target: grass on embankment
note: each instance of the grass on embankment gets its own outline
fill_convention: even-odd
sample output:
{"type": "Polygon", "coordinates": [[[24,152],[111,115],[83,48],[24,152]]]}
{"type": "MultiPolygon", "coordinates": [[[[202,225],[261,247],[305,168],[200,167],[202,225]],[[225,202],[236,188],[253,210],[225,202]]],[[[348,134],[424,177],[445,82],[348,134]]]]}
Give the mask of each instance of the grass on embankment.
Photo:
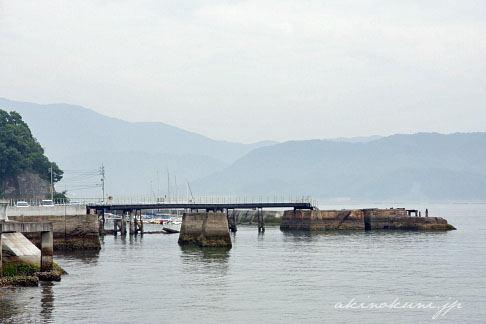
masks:
{"type": "Polygon", "coordinates": [[[54,263],[53,266],[53,270],[48,272],[40,272],[40,264],[28,264],[23,262],[7,263],[3,263],[3,272],[2,270],[3,277],[0,278],[0,287],[17,286],[37,286],[39,281],[39,280],[56,281],[60,281],[63,274],[68,274],[61,267],[54,263]]]}
{"type": "Polygon", "coordinates": [[[33,276],[35,273],[40,272],[40,265],[36,264],[29,264],[21,262],[17,263],[4,263],[3,266],[3,275],[4,277],[27,276],[33,276]]]}

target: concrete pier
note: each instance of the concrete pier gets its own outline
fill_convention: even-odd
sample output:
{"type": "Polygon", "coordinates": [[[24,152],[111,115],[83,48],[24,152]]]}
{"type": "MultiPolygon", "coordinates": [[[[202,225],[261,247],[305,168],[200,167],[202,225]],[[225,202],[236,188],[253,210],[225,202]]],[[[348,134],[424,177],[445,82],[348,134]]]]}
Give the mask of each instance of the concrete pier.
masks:
{"type": "MultiPolygon", "coordinates": [[[[20,223],[1,221],[0,224],[0,238],[1,243],[0,246],[0,260],[2,260],[3,238],[1,238],[3,233],[29,233],[40,232],[42,237],[41,256],[40,260],[41,266],[41,271],[47,271],[52,270],[53,262],[53,238],[52,223],[20,223]]],[[[0,270],[0,276],[2,273],[0,270]]],[[[33,244],[29,242],[28,244],[33,244]]],[[[0,266],[1,268],[1,261],[0,266]]]]}
{"type": "Polygon", "coordinates": [[[261,208],[258,212],[258,230],[259,234],[261,231],[262,233],[265,232],[264,219],[263,214],[261,208]]]}
{"type": "MultiPolygon", "coordinates": [[[[101,246],[99,236],[100,229],[98,220],[100,215],[96,213],[87,213],[85,206],[66,206],[34,206],[21,208],[10,206],[8,209],[9,220],[21,223],[51,223],[53,227],[54,245],[54,250],[99,250],[101,246]]],[[[41,243],[41,238],[39,233],[25,233],[26,237],[39,247],[41,243]]]]}
{"type": "Polygon", "coordinates": [[[141,234],[145,233],[144,232],[144,225],[143,221],[142,212],[143,211],[139,210],[139,229],[141,234]]]}
{"type": "Polygon", "coordinates": [[[2,230],[0,230],[0,277],[4,276],[3,275],[3,267],[2,246],[3,246],[2,243],[2,230]]]}
{"type": "Polygon", "coordinates": [[[135,234],[135,219],[134,210],[131,210],[128,215],[129,215],[129,234],[131,235],[135,234]]]}
{"type": "Polygon", "coordinates": [[[197,245],[203,247],[232,247],[231,237],[229,233],[227,216],[226,213],[220,213],[209,212],[205,213],[184,213],[178,243],[181,245],[197,245]]]}
{"type": "Polygon", "coordinates": [[[454,230],[455,228],[444,219],[439,217],[431,217],[425,218],[411,215],[419,215],[418,210],[407,210],[403,208],[398,208],[394,209],[371,209],[349,210],[319,210],[307,211],[301,210],[285,211],[282,220],[280,230],[297,230],[314,231],[337,230],[372,230],[383,229],[406,230],[434,230],[441,231],[454,230]]]}
{"type": "Polygon", "coordinates": [[[40,263],[41,271],[47,271],[52,270],[53,266],[53,235],[52,231],[42,231],[41,234],[41,261],[40,263]]]}
{"type": "Polygon", "coordinates": [[[231,232],[236,232],[237,230],[237,224],[235,211],[234,208],[231,212],[231,216],[230,213],[227,209],[227,217],[228,221],[229,229],[231,232]]]}
{"type": "Polygon", "coordinates": [[[127,233],[126,226],[127,222],[126,217],[127,212],[125,211],[123,211],[121,219],[121,229],[120,231],[121,235],[126,235],[127,233]]]}

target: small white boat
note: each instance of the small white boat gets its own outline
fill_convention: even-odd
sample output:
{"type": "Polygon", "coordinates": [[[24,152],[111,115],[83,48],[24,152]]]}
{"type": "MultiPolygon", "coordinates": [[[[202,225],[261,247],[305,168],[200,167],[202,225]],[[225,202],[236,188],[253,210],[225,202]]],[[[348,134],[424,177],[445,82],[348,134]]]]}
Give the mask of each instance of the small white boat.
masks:
{"type": "Polygon", "coordinates": [[[182,223],[182,218],[178,217],[171,217],[170,219],[170,223],[174,225],[181,225],[182,223]]]}

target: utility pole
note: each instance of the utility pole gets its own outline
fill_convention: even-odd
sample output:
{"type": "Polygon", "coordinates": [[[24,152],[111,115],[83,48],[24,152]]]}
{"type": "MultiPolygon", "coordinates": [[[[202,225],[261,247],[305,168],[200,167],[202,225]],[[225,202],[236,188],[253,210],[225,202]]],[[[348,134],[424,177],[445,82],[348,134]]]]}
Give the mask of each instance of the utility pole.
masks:
{"type": "Polygon", "coordinates": [[[102,193],[102,202],[104,202],[105,196],[105,171],[104,166],[102,163],[101,170],[100,168],[102,179],[101,177],[102,193]]]}
{"type": "Polygon", "coordinates": [[[53,202],[53,172],[52,161],[49,169],[50,173],[50,177],[51,189],[50,187],[51,195],[51,199],[53,202]]]}

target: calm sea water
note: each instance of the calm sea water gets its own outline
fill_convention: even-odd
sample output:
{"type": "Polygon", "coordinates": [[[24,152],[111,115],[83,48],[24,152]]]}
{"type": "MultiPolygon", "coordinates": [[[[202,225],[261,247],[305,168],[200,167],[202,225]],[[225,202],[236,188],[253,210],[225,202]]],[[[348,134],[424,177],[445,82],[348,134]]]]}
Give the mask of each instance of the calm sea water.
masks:
{"type": "Polygon", "coordinates": [[[486,323],[486,205],[482,204],[442,205],[428,206],[432,216],[443,216],[459,230],[445,233],[387,232],[287,233],[281,232],[278,227],[269,227],[263,235],[258,235],[256,227],[240,227],[233,239],[234,244],[232,250],[188,248],[181,248],[177,243],[178,235],[147,235],[130,238],[108,236],[103,239],[102,250],[96,253],[56,254],[54,259],[70,273],[58,283],[42,283],[40,287],[14,290],[0,297],[0,323],[219,323],[224,321],[235,323],[427,323],[486,323]],[[439,309],[396,308],[366,309],[359,307],[358,303],[390,305],[395,302],[394,307],[409,303],[420,303],[439,308],[457,301],[461,305],[434,320],[434,315],[439,309]]]}

